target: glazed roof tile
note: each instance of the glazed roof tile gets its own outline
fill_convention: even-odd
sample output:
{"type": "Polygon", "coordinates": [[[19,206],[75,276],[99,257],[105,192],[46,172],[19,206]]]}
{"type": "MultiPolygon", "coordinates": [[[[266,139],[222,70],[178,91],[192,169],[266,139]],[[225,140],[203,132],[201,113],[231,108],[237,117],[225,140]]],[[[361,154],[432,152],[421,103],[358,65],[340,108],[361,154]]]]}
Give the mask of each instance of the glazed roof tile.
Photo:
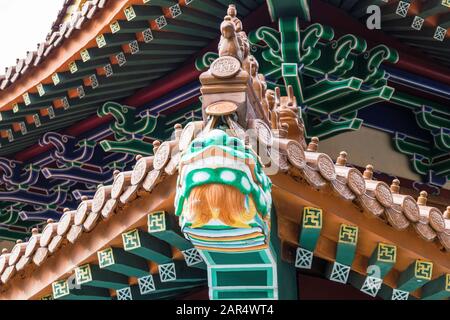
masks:
{"type": "Polygon", "coordinates": [[[84,23],[94,17],[97,12],[106,6],[108,0],[89,0],[84,3],[80,11],[74,12],[70,20],[63,22],[64,17],[66,16],[68,7],[72,4],[73,0],[66,0],[63,5],[44,42],[38,43],[36,51],[27,51],[25,59],[18,59],[15,66],[6,67],[5,74],[0,76],[0,91],[6,89],[21,77],[28,73],[32,72],[33,68],[36,67],[43,62],[50,53],[57,47],[61,46],[65,40],[70,37],[75,29],[81,29],[84,23]]]}

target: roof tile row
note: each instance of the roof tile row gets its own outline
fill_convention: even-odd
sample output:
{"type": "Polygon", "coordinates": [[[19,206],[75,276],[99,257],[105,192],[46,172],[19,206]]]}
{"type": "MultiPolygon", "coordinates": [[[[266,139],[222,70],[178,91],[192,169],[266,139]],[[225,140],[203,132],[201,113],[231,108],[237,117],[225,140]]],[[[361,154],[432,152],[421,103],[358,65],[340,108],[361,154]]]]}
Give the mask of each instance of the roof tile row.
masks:
{"type": "Polygon", "coordinates": [[[107,0],[89,0],[84,3],[80,11],[73,12],[71,19],[65,22],[62,22],[63,18],[67,13],[67,9],[72,1],[70,0],[66,0],[55,21],[45,41],[38,44],[36,50],[27,52],[26,58],[22,59],[17,59],[16,65],[14,66],[7,67],[4,75],[0,77],[0,91],[4,90],[13,84],[21,77],[30,72],[35,67],[41,64],[50,53],[56,48],[62,45],[65,39],[70,38],[74,30],[78,30],[82,28],[85,22],[93,18],[98,11],[106,6],[107,0]]]}

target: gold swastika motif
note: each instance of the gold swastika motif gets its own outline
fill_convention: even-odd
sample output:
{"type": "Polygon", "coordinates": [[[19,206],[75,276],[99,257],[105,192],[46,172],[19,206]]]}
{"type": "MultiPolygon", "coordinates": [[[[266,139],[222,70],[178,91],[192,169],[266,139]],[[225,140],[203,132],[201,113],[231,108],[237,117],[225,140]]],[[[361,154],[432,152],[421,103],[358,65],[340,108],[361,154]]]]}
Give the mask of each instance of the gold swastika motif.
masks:
{"type": "Polygon", "coordinates": [[[309,207],[305,207],[303,211],[303,228],[311,228],[318,229],[322,228],[322,210],[317,208],[309,207]]]}
{"type": "Polygon", "coordinates": [[[52,80],[55,86],[56,85],[60,83],[60,79],[57,73],[54,73],[52,76],[52,80]]]}
{"type": "Polygon", "coordinates": [[[341,243],[345,243],[352,244],[356,245],[358,237],[358,227],[349,225],[341,224],[339,234],[339,242],[341,243]]]}
{"type": "Polygon", "coordinates": [[[134,229],[134,230],[122,234],[123,243],[125,251],[126,250],[132,250],[140,247],[140,240],[139,236],[138,229],[134,229]]]}
{"type": "Polygon", "coordinates": [[[110,24],[110,28],[112,33],[116,33],[120,31],[121,29],[120,25],[118,21],[114,21],[114,22],[110,24]]]}
{"type": "Polygon", "coordinates": [[[395,263],[396,261],[396,246],[382,243],[379,243],[378,248],[378,254],[377,258],[379,261],[386,262],[395,263]]]}
{"type": "Polygon", "coordinates": [[[446,291],[449,291],[450,293],[450,274],[446,274],[446,286],[445,284],[446,291]]]}
{"type": "Polygon", "coordinates": [[[52,283],[53,298],[57,299],[61,297],[66,296],[70,294],[69,287],[67,280],[63,280],[52,283]]]}
{"type": "Polygon", "coordinates": [[[90,266],[89,264],[86,264],[75,269],[76,281],[77,284],[80,285],[92,281],[92,275],[91,271],[90,266]]]}
{"type": "Polygon", "coordinates": [[[78,67],[75,61],[73,61],[69,63],[69,69],[72,74],[78,71],[78,67]]]}
{"type": "Polygon", "coordinates": [[[132,20],[132,19],[136,18],[136,14],[133,7],[131,6],[128,7],[124,9],[124,13],[128,21],[132,20]]]}
{"type": "Polygon", "coordinates": [[[25,105],[27,105],[31,104],[31,102],[30,95],[28,93],[24,93],[26,94],[23,94],[23,98],[25,105]]]}
{"type": "Polygon", "coordinates": [[[442,5],[450,8],[450,0],[442,0],[442,5]]]}
{"type": "Polygon", "coordinates": [[[88,51],[89,50],[83,49],[85,50],[80,51],[80,54],[83,62],[85,62],[89,60],[90,60],[90,55],[88,51]]]}
{"type": "Polygon", "coordinates": [[[430,280],[432,276],[433,263],[428,261],[416,260],[415,267],[415,277],[421,279],[430,280]]]}
{"type": "Polygon", "coordinates": [[[165,231],[166,229],[166,224],[165,217],[166,213],[162,211],[161,212],[157,212],[149,214],[148,217],[148,232],[151,233],[165,231]]]}
{"type": "Polygon", "coordinates": [[[96,39],[97,44],[98,48],[101,48],[105,46],[106,44],[106,40],[103,34],[101,34],[97,36],[96,39]]]}
{"type": "Polygon", "coordinates": [[[107,248],[107,249],[100,251],[97,253],[98,255],[99,264],[100,268],[104,268],[111,265],[115,264],[113,252],[112,248],[107,248]]]}

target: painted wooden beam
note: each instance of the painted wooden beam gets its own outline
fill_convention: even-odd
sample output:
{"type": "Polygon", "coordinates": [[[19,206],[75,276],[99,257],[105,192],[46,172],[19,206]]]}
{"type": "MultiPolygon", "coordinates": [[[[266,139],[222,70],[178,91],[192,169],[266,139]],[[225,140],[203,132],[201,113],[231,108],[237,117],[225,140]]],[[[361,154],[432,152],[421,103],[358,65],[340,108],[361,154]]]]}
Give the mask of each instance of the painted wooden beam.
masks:
{"type": "Polygon", "coordinates": [[[404,291],[411,292],[423,286],[423,285],[431,280],[433,271],[433,263],[428,261],[420,260],[416,260],[405,270],[400,274],[397,285],[397,289],[404,291]]]}
{"type": "Polygon", "coordinates": [[[79,288],[76,288],[76,284],[74,283],[73,278],[71,281],[67,280],[62,280],[52,283],[52,295],[55,300],[112,300],[108,290],[100,288],[84,286],[80,286],[79,288]]]}
{"type": "Polygon", "coordinates": [[[87,264],[80,266],[75,269],[75,277],[77,285],[83,285],[91,287],[95,287],[109,289],[119,289],[124,287],[128,285],[128,277],[121,274],[104,269],[101,269],[98,265],[90,264],[87,264]]]}
{"type": "Polygon", "coordinates": [[[146,260],[133,254],[127,252],[120,248],[109,247],[103,250],[97,252],[99,264],[100,269],[104,269],[128,276],[129,277],[140,277],[144,276],[148,274],[149,270],[148,264],[146,260]]]}
{"type": "Polygon", "coordinates": [[[373,297],[377,296],[385,277],[391,270],[394,266],[396,261],[397,250],[396,246],[382,243],[378,243],[368,261],[367,274],[365,277],[353,272],[350,278],[350,283],[359,290],[373,297]]]}
{"type": "Polygon", "coordinates": [[[155,212],[149,214],[147,223],[148,227],[148,232],[153,236],[168,243],[172,246],[177,248],[183,251],[193,248],[192,243],[185,238],[180,229],[177,220],[173,214],[169,214],[163,211],[155,212]]]}
{"type": "Polygon", "coordinates": [[[447,273],[427,283],[422,287],[421,298],[425,300],[435,300],[446,299],[450,297],[450,274],[447,273]]]}
{"type": "Polygon", "coordinates": [[[327,277],[331,280],[337,282],[343,283],[347,283],[353,261],[355,257],[356,249],[358,238],[358,227],[353,225],[341,224],[340,226],[337,245],[335,261],[328,265],[327,272],[327,277]]]}
{"type": "Polygon", "coordinates": [[[320,234],[322,228],[323,220],[323,213],[321,209],[310,207],[304,207],[303,210],[302,223],[300,232],[299,237],[299,245],[297,249],[296,254],[295,267],[303,269],[311,269],[312,264],[313,260],[313,254],[317,244],[320,234]]]}
{"type": "Polygon", "coordinates": [[[123,246],[125,251],[129,252],[154,262],[160,264],[170,263],[172,259],[172,253],[171,248],[169,244],[153,236],[138,229],[135,229],[128,232],[122,234],[123,246]]]}
{"type": "Polygon", "coordinates": [[[192,268],[188,267],[186,263],[183,261],[176,260],[170,263],[162,264],[158,265],[159,276],[160,282],[172,282],[170,281],[179,282],[195,282],[206,281],[207,277],[205,270],[197,268],[192,268]]]}

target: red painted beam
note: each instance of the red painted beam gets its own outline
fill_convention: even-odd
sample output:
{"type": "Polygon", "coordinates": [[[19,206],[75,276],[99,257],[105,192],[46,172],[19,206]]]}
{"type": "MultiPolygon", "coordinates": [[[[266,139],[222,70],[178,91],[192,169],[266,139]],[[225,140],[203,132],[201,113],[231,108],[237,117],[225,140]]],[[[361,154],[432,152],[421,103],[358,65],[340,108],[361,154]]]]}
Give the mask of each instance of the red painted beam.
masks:
{"type": "MultiPolygon", "coordinates": [[[[141,89],[134,95],[122,102],[123,104],[136,107],[150,101],[158,98],[169,92],[198,79],[200,72],[196,70],[194,65],[192,63],[188,63],[174,73],[171,74],[156,81],[148,88],[141,89]]],[[[63,133],[72,136],[78,136],[93,129],[109,122],[114,118],[110,115],[103,117],[99,117],[95,115],[77,123],[68,128],[63,133]]],[[[33,158],[44,152],[53,149],[51,145],[42,146],[36,145],[16,154],[15,159],[19,161],[25,161],[33,158]]]]}

